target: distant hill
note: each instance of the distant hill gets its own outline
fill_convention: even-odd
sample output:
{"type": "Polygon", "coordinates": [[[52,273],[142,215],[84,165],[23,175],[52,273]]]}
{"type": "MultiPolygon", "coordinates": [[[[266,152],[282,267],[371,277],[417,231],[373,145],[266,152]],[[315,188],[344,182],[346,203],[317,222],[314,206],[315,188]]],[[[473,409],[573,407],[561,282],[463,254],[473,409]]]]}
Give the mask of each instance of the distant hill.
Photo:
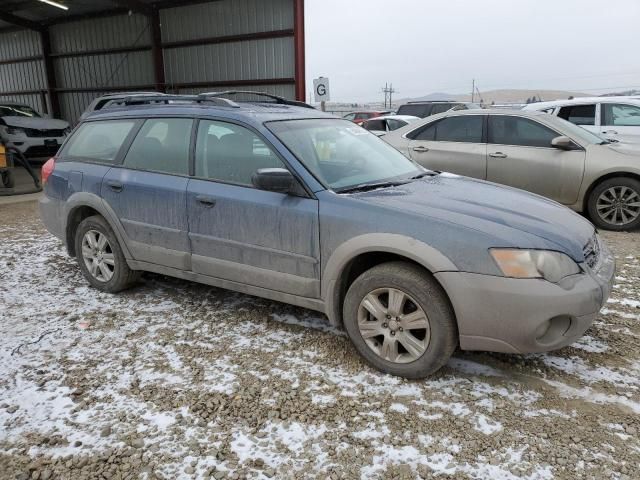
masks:
{"type": "MultiPolygon", "coordinates": [[[[504,89],[502,90],[496,90],[480,92],[482,100],[485,104],[489,104],[493,102],[497,104],[504,103],[524,103],[530,98],[534,96],[539,100],[546,101],[569,98],[570,96],[577,97],[591,96],[591,95],[579,92],[575,92],[558,90],[532,90],[504,89]]],[[[404,103],[408,101],[443,100],[447,100],[452,99],[460,101],[471,101],[471,94],[459,95],[437,92],[421,97],[398,100],[398,103],[404,103]]],[[[474,101],[479,102],[477,93],[474,101]]]]}

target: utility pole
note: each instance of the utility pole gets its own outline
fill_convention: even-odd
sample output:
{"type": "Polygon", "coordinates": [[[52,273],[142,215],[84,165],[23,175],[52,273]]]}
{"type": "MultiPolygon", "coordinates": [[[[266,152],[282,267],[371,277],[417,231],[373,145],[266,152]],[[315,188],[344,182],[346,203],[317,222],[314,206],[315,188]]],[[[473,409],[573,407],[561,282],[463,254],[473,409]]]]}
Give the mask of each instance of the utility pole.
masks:
{"type": "Polygon", "coordinates": [[[475,95],[475,79],[472,79],[472,87],[471,102],[474,103],[475,95]]]}
{"type": "Polygon", "coordinates": [[[392,106],[392,97],[393,93],[397,93],[397,92],[393,87],[393,85],[387,82],[386,81],[385,86],[382,90],[385,96],[384,97],[384,107],[386,110],[387,106],[387,101],[388,103],[388,107],[391,108],[392,106]]]}

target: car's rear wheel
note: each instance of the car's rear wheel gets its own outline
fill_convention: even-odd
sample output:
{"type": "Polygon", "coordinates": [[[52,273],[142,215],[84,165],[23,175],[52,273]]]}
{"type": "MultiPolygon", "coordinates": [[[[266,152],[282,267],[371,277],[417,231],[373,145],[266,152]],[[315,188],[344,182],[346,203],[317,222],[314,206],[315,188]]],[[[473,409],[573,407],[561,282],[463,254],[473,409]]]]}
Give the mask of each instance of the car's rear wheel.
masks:
{"type": "Polygon", "coordinates": [[[75,249],[81,271],[92,286],[103,291],[113,293],[123,290],[131,286],[140,277],[140,272],[131,270],[128,265],[114,233],[103,217],[95,215],[84,219],[77,228],[75,238],[75,249]]]}
{"type": "Polygon", "coordinates": [[[640,226],[640,181],[626,177],[615,177],[604,181],[595,187],[588,198],[588,209],[591,220],[600,228],[611,230],[629,230],[640,226]]]}
{"type": "Polygon", "coordinates": [[[423,378],[437,371],[447,362],[457,345],[457,332],[455,318],[447,297],[441,286],[425,271],[419,267],[405,262],[391,262],[376,266],[360,275],[349,288],[344,303],[344,325],[356,349],[372,366],[384,372],[408,378],[423,378]]]}

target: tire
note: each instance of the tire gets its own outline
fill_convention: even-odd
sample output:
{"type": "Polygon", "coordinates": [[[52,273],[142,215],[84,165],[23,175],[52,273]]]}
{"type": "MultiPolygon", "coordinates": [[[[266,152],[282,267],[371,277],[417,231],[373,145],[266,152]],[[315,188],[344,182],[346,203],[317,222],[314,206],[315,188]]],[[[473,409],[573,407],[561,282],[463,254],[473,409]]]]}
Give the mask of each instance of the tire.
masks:
{"type": "Polygon", "coordinates": [[[593,223],[599,228],[616,231],[631,230],[640,226],[640,181],[633,178],[623,177],[615,177],[603,181],[594,188],[589,196],[587,206],[589,215],[593,223]],[[620,208],[607,209],[608,204],[620,208]],[[615,210],[611,215],[604,215],[615,210]],[[626,216],[626,221],[622,214],[626,216]]]}
{"type": "Polygon", "coordinates": [[[419,267],[405,262],[389,262],[374,267],[360,275],[351,285],[345,297],[343,315],[345,329],[356,349],[369,364],[382,372],[411,379],[423,378],[435,372],[445,365],[457,346],[458,340],[456,320],[446,293],[430,274],[419,267]],[[399,299],[402,293],[405,301],[397,300],[401,308],[389,308],[389,298],[399,299]],[[385,343],[391,346],[385,351],[385,343]],[[371,311],[379,311],[375,316],[371,311]],[[376,297],[379,303],[373,304],[376,297]],[[424,325],[429,328],[418,328],[424,325]]]}
{"type": "Polygon", "coordinates": [[[15,185],[15,180],[12,171],[7,169],[8,170],[4,170],[1,174],[3,186],[6,188],[13,188],[15,185]]]}
{"type": "Polygon", "coordinates": [[[96,215],[84,219],[79,225],[75,234],[75,249],[78,263],[83,274],[89,283],[96,289],[110,293],[115,293],[131,287],[140,277],[141,272],[130,269],[123,254],[114,232],[103,217],[96,215]],[[84,249],[92,254],[87,259],[84,249]],[[93,274],[91,266],[96,265],[93,274]],[[103,238],[106,243],[100,246],[103,238]],[[93,246],[89,240],[93,238],[93,246]]]}

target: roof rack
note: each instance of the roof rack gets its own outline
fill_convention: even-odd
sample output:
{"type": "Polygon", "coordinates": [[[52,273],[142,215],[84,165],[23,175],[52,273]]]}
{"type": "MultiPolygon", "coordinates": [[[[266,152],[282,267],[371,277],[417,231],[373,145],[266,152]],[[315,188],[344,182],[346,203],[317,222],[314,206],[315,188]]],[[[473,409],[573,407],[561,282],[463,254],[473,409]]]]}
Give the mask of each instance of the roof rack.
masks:
{"type": "Polygon", "coordinates": [[[286,99],[286,98],[279,96],[262,92],[246,90],[230,90],[228,91],[199,93],[199,96],[206,98],[214,97],[215,98],[225,97],[231,95],[252,95],[266,97],[274,101],[274,103],[285,105],[296,106],[313,109],[315,108],[304,102],[286,99]]]}
{"type": "Polygon", "coordinates": [[[210,98],[199,95],[170,95],[166,94],[150,95],[137,95],[133,94],[122,98],[116,99],[106,105],[105,108],[124,105],[127,106],[134,105],[155,104],[162,103],[167,104],[175,102],[180,103],[185,103],[189,102],[194,103],[211,103],[220,106],[235,108],[239,108],[238,104],[230,100],[223,98],[210,98]]]}

